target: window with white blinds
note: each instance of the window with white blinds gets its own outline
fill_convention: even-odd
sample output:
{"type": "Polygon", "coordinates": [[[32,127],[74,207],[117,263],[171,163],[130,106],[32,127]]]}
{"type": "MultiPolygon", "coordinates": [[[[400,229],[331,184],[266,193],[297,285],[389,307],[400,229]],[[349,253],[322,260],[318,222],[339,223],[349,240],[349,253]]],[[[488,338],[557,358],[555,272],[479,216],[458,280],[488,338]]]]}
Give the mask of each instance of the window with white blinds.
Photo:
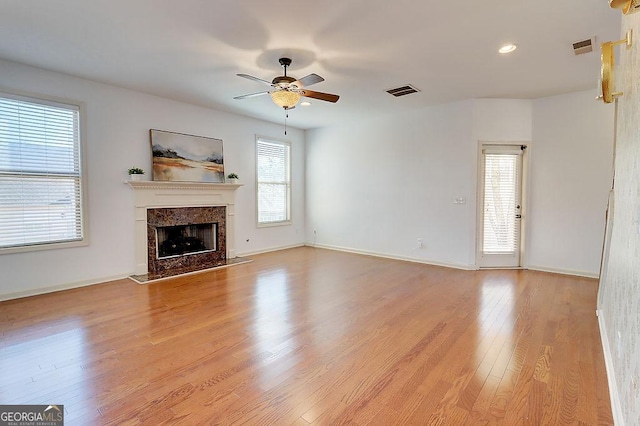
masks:
{"type": "Polygon", "coordinates": [[[520,167],[521,161],[520,152],[512,153],[499,153],[484,152],[484,212],[483,243],[482,250],[483,254],[511,254],[515,255],[519,247],[519,223],[517,218],[520,200],[520,167]]]}
{"type": "Polygon", "coordinates": [[[83,240],[83,231],[80,150],[79,107],[29,98],[0,94],[0,249],[4,249],[79,241],[83,240]]]}
{"type": "Polygon", "coordinates": [[[272,141],[258,138],[256,147],[257,157],[256,163],[257,167],[257,216],[259,225],[280,224],[288,223],[290,219],[290,178],[291,174],[290,155],[290,144],[283,142],[272,141]]]}

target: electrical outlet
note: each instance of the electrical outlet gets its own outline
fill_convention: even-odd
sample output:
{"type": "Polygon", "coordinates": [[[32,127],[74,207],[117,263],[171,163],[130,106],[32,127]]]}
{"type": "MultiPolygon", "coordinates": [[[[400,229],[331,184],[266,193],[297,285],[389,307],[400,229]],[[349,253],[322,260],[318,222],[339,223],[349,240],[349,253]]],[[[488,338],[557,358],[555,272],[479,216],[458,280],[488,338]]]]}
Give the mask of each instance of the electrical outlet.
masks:
{"type": "Polygon", "coordinates": [[[421,238],[417,238],[417,248],[423,248],[423,239],[421,238]]]}

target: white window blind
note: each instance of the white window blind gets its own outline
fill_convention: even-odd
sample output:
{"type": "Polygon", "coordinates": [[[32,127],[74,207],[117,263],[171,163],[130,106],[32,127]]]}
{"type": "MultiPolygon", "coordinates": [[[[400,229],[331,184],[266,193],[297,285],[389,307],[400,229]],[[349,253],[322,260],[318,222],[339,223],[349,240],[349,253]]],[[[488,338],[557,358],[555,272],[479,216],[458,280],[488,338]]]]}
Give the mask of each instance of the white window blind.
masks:
{"type": "Polygon", "coordinates": [[[484,197],[483,254],[517,254],[519,240],[519,223],[516,217],[518,213],[520,180],[520,153],[494,153],[484,152],[484,184],[485,188],[484,197]]]}
{"type": "Polygon", "coordinates": [[[257,139],[257,211],[259,224],[272,224],[290,221],[290,147],[288,143],[269,141],[262,139],[257,139]]]}
{"type": "Polygon", "coordinates": [[[75,106],[0,94],[0,248],[7,248],[76,241],[83,240],[80,158],[79,108],[75,106]]]}

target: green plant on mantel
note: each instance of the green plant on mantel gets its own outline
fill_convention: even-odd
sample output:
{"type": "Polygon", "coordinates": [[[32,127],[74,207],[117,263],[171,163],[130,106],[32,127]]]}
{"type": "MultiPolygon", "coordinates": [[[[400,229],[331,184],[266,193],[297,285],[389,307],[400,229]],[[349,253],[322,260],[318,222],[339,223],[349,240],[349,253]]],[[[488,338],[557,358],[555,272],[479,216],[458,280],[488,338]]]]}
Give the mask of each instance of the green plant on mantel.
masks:
{"type": "Polygon", "coordinates": [[[235,173],[231,173],[227,175],[227,178],[230,179],[239,179],[239,176],[235,173]]]}
{"type": "Polygon", "coordinates": [[[128,174],[130,175],[134,175],[138,174],[139,175],[145,174],[144,170],[140,168],[134,167],[128,169],[128,174]]]}

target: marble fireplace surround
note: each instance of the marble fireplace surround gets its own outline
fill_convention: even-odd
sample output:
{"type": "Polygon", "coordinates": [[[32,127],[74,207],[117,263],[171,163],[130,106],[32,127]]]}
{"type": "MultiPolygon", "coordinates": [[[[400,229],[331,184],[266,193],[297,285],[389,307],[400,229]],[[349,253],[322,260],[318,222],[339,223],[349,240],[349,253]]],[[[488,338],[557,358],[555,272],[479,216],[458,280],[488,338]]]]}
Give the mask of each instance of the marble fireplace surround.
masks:
{"type": "Polygon", "coordinates": [[[148,273],[150,277],[163,277],[207,269],[226,264],[226,206],[210,206],[204,207],[156,208],[147,209],[147,233],[148,273]],[[192,253],[188,253],[160,258],[158,252],[160,243],[157,233],[158,228],[168,226],[199,225],[204,224],[215,225],[215,235],[216,249],[192,253]]]}
{"type": "Polygon", "coordinates": [[[151,209],[193,207],[225,207],[226,237],[226,259],[232,259],[236,257],[234,242],[235,208],[235,192],[241,184],[214,183],[169,182],[161,181],[130,181],[126,183],[134,190],[135,204],[135,231],[134,235],[135,275],[144,275],[149,273],[148,254],[147,211],[151,209]]]}

